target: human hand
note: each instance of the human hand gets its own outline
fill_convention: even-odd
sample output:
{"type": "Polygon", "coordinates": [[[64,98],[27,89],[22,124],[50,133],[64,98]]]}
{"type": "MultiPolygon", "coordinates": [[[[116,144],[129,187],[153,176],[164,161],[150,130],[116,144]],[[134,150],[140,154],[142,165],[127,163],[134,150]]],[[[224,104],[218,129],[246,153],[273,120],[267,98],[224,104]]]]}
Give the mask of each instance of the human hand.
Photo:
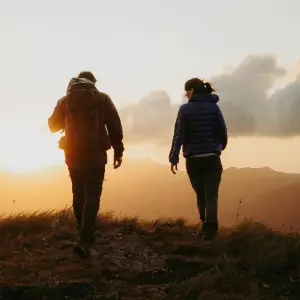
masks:
{"type": "Polygon", "coordinates": [[[173,174],[176,174],[177,169],[178,171],[177,164],[173,164],[172,162],[171,166],[171,170],[173,174]]]}
{"type": "Polygon", "coordinates": [[[114,169],[115,169],[119,168],[122,164],[122,157],[114,157],[114,169]]]}

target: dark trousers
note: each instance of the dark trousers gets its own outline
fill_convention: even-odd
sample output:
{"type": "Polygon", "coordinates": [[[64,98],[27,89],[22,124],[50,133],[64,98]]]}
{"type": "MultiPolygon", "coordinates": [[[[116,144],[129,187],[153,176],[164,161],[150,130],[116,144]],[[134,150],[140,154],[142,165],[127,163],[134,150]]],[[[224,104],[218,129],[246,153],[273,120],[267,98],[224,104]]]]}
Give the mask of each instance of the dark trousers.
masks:
{"type": "Polygon", "coordinates": [[[218,224],[218,198],[219,186],[221,181],[222,171],[222,164],[219,155],[212,155],[214,156],[200,157],[195,157],[187,158],[186,163],[187,172],[189,176],[192,185],[197,195],[197,202],[200,218],[202,222],[218,224]]]}
{"type": "Polygon", "coordinates": [[[72,182],[73,202],[73,208],[75,217],[77,222],[79,233],[79,237],[82,242],[88,243],[92,243],[93,239],[93,235],[96,225],[96,221],[100,205],[100,198],[102,193],[105,170],[105,167],[101,168],[89,169],[73,169],[69,168],[70,177],[72,182]]]}

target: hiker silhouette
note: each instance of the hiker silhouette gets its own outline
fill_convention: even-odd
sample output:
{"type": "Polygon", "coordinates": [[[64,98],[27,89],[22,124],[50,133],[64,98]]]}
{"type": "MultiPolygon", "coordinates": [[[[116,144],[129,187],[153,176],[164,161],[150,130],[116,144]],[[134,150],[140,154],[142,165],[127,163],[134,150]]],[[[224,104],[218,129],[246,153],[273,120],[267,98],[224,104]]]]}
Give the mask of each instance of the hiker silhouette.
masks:
{"type": "Polygon", "coordinates": [[[95,76],[90,72],[81,72],[78,76],[71,79],[68,85],[66,93],[57,103],[52,114],[48,120],[48,125],[51,132],[59,132],[64,133],[59,142],[59,148],[64,150],[66,164],[69,170],[70,177],[72,182],[73,204],[73,210],[77,222],[78,232],[78,239],[73,249],[81,256],[86,257],[90,256],[90,250],[91,246],[94,242],[94,233],[96,225],[96,220],[99,209],[106,164],[107,164],[107,151],[112,147],[114,151],[114,169],[121,167],[124,149],[123,140],[123,132],[121,122],[116,108],[109,96],[99,91],[95,86],[96,80],[95,76]]]}
{"type": "Polygon", "coordinates": [[[227,146],[227,128],[221,111],[217,104],[219,100],[218,94],[211,94],[215,91],[211,84],[197,78],[192,78],[185,83],[185,90],[188,101],[180,107],[176,121],[172,145],[169,156],[169,160],[171,164],[171,170],[175,175],[179,161],[179,154],[182,145],[183,147],[183,154],[186,159],[186,167],[189,178],[197,196],[197,201],[201,224],[198,232],[207,240],[213,239],[216,235],[218,230],[218,193],[223,169],[220,157],[221,153],[227,146]]]}

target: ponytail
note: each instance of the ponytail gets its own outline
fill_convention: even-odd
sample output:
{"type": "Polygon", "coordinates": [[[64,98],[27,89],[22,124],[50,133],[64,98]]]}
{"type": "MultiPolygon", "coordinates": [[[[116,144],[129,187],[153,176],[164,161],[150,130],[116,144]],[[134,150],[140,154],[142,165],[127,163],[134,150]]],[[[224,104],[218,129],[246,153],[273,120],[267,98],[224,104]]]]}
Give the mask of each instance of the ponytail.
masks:
{"type": "Polygon", "coordinates": [[[204,83],[204,86],[208,94],[212,94],[210,93],[215,92],[215,90],[212,85],[208,82],[204,83]]]}

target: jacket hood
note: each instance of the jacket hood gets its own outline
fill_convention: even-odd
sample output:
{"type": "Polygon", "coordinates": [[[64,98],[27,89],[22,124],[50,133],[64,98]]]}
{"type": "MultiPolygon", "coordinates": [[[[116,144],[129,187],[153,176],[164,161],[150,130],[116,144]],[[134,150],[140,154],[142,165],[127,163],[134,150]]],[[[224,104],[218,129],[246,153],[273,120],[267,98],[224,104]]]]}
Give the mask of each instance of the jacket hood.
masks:
{"type": "Polygon", "coordinates": [[[217,103],[219,100],[219,96],[215,94],[197,94],[199,95],[195,95],[190,98],[189,102],[202,102],[217,103]]]}
{"type": "Polygon", "coordinates": [[[78,88],[82,87],[83,88],[95,88],[95,84],[91,81],[85,78],[72,78],[69,83],[67,88],[67,92],[70,92],[74,87],[78,88]]]}

